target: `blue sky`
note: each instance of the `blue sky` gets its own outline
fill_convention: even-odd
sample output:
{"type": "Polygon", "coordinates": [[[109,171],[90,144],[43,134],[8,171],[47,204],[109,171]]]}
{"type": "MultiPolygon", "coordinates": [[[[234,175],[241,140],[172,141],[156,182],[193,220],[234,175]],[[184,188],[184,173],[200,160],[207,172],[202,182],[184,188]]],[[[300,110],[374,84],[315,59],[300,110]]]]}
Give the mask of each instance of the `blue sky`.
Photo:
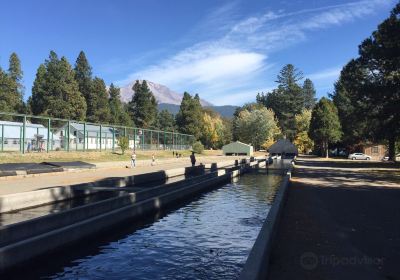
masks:
{"type": "Polygon", "coordinates": [[[120,85],[139,78],[163,84],[178,92],[199,93],[201,97],[217,105],[231,104],[238,105],[254,100],[256,93],[274,88],[277,73],[286,63],[292,63],[316,84],[318,98],[333,90],[333,84],[339,74],[341,67],[357,54],[357,46],[388,16],[396,0],[367,0],[354,2],[337,0],[241,0],[233,1],[211,0],[173,0],[111,1],[103,0],[2,1],[0,8],[0,66],[7,68],[9,54],[15,50],[21,60],[24,73],[25,98],[29,97],[37,68],[48,56],[50,50],[54,50],[60,56],[66,56],[73,65],[79,52],[84,50],[93,68],[93,74],[105,79],[107,84],[114,82],[120,85]]]}

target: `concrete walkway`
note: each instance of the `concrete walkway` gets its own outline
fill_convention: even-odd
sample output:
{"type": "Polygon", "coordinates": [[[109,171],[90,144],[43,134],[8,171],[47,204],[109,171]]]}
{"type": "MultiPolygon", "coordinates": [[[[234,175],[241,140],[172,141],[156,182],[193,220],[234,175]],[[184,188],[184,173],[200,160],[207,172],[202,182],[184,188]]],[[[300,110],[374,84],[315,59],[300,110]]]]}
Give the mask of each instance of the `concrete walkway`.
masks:
{"type": "MultiPolygon", "coordinates": [[[[97,164],[97,168],[92,170],[84,170],[70,171],[58,173],[53,173],[1,178],[0,183],[0,196],[3,195],[49,188],[57,186],[64,186],[82,183],[92,182],[110,177],[122,177],[151,172],[182,167],[186,167],[191,166],[189,158],[181,158],[179,159],[168,159],[158,160],[155,166],[151,166],[151,162],[149,160],[137,161],[137,167],[132,169],[125,167],[131,163],[129,162],[108,162],[97,164]]],[[[228,160],[234,162],[235,157],[214,156],[212,157],[197,157],[197,164],[203,163],[205,164],[209,163],[226,161],[228,160]]]]}
{"type": "Polygon", "coordinates": [[[372,163],[368,166],[360,166],[360,162],[342,162],[300,158],[296,166],[292,183],[289,189],[288,197],[279,226],[270,261],[269,279],[400,279],[400,176],[396,166],[372,163]],[[362,168],[363,172],[353,170],[362,168]]]}

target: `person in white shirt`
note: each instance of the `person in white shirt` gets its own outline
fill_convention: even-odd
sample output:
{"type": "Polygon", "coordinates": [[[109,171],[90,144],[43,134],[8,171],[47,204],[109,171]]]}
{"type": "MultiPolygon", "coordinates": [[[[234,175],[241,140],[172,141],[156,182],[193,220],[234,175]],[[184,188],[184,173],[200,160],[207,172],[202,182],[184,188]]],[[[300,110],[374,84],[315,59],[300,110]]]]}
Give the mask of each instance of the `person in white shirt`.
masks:
{"type": "Polygon", "coordinates": [[[131,168],[134,168],[136,165],[136,155],[135,151],[133,151],[131,157],[131,168]]]}

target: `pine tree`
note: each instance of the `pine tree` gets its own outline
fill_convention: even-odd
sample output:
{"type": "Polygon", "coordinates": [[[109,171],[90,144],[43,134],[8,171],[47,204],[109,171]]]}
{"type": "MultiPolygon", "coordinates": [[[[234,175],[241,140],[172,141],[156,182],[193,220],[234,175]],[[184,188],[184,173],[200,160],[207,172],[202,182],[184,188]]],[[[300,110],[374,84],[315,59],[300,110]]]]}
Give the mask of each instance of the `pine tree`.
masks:
{"type": "Polygon", "coordinates": [[[51,51],[48,60],[45,61],[45,64],[40,66],[38,70],[32,91],[31,107],[34,114],[50,116],[60,118],[76,120],[84,120],[86,112],[86,103],[84,98],[79,91],[78,83],[76,82],[73,69],[64,56],[60,60],[54,51],[51,51]]]}
{"type": "Polygon", "coordinates": [[[134,126],[133,122],[124,107],[124,106],[121,101],[120,96],[120,88],[117,87],[112,83],[109,88],[109,104],[111,116],[110,121],[112,124],[119,125],[130,126],[134,126]]]}
{"type": "Polygon", "coordinates": [[[313,108],[315,106],[316,98],[315,99],[316,92],[313,82],[309,79],[305,79],[302,90],[303,90],[304,106],[304,108],[309,110],[313,108]]]}
{"type": "Polygon", "coordinates": [[[96,97],[93,97],[94,107],[90,108],[94,111],[87,117],[87,121],[98,123],[109,123],[111,119],[111,115],[110,110],[108,99],[108,94],[104,80],[97,77],[96,76],[92,82],[93,95],[96,97]]]}
{"type": "Polygon", "coordinates": [[[292,65],[288,64],[282,68],[277,78],[278,88],[269,93],[265,94],[257,94],[257,102],[260,103],[274,111],[279,122],[279,125],[283,134],[292,141],[294,140],[296,133],[296,125],[295,116],[300,113],[304,109],[305,99],[303,94],[303,90],[298,83],[303,77],[302,72],[297,69],[292,65]]]}
{"type": "Polygon", "coordinates": [[[148,87],[145,80],[141,83],[137,80],[135,84],[133,85],[132,90],[135,92],[132,99],[129,103],[129,111],[136,125],[143,128],[148,128],[156,125],[157,117],[157,103],[155,98],[153,94],[148,87]]]}
{"type": "Polygon", "coordinates": [[[389,158],[395,161],[395,146],[400,137],[400,61],[400,3],[398,3],[392,11],[389,17],[380,24],[375,32],[359,46],[359,57],[350,61],[343,69],[339,80],[335,87],[335,91],[332,97],[339,110],[339,115],[342,122],[346,143],[355,145],[360,142],[373,141],[387,141],[389,148],[389,158]]]}
{"type": "Polygon", "coordinates": [[[87,108],[86,116],[87,120],[92,121],[97,118],[95,115],[96,99],[97,95],[93,89],[92,76],[92,68],[89,63],[84,52],[82,50],[77,57],[74,70],[75,74],[75,78],[78,83],[79,90],[82,94],[86,100],[87,108]]]}
{"type": "Polygon", "coordinates": [[[293,64],[286,64],[281,70],[278,76],[276,81],[280,87],[282,87],[288,89],[294,85],[297,85],[298,82],[303,79],[303,73],[292,65],[293,64]]]}
{"type": "Polygon", "coordinates": [[[340,140],[342,136],[341,126],[338,115],[337,109],[333,102],[323,96],[314,108],[312,112],[310,126],[309,131],[309,135],[312,140],[320,145],[321,151],[324,151],[327,158],[329,155],[329,144],[334,143],[340,140]]]}
{"type": "MultiPolygon", "coordinates": [[[[22,92],[23,88],[21,82],[22,76],[22,72],[19,59],[17,55],[14,52],[10,57],[10,63],[9,68],[7,72],[0,68],[0,111],[16,113],[23,112],[24,106],[23,107],[22,92]]],[[[10,120],[12,118],[7,118],[10,120]]]]}
{"type": "Polygon", "coordinates": [[[201,133],[202,133],[201,129],[203,126],[203,114],[199,96],[198,97],[197,93],[193,99],[190,93],[185,92],[181,103],[179,112],[176,116],[176,121],[179,131],[183,133],[195,135],[193,136],[197,139],[201,138],[201,133]]]}
{"type": "MultiPolygon", "coordinates": [[[[12,80],[7,74],[8,73],[4,72],[0,67],[0,111],[7,112],[15,112],[15,103],[14,88],[14,84],[12,80]]],[[[7,120],[11,120],[11,118],[6,118],[7,120]]]]}
{"type": "Polygon", "coordinates": [[[45,64],[41,64],[37,70],[36,76],[32,89],[32,94],[29,100],[28,105],[32,114],[37,115],[43,114],[43,113],[48,106],[48,94],[46,80],[46,76],[47,72],[45,64]]]}
{"type": "Polygon", "coordinates": [[[23,112],[24,105],[23,102],[23,92],[24,88],[22,84],[22,82],[23,72],[21,68],[21,64],[20,60],[18,56],[14,51],[10,56],[9,61],[9,65],[8,74],[12,81],[13,85],[13,99],[15,99],[14,111],[17,112],[23,112]]]}
{"type": "Polygon", "coordinates": [[[164,109],[158,113],[158,117],[157,126],[160,130],[172,131],[176,130],[176,124],[175,119],[173,114],[168,111],[169,110],[164,109]]]}

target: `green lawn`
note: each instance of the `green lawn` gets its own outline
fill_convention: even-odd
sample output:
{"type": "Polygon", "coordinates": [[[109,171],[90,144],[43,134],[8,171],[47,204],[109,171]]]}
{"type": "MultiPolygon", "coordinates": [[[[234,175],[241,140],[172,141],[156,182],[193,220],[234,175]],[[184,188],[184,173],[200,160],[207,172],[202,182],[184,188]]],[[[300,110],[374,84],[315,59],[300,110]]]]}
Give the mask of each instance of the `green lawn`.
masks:
{"type": "MultiPolygon", "coordinates": [[[[100,152],[96,151],[80,152],[73,151],[69,152],[61,151],[48,152],[50,153],[43,152],[39,153],[35,152],[25,154],[21,154],[17,152],[8,152],[0,153],[0,163],[15,163],[32,162],[55,161],[82,161],[96,163],[96,162],[119,161],[126,161],[130,159],[131,151],[126,151],[124,155],[121,155],[120,152],[114,153],[107,151],[100,152]]],[[[147,159],[151,159],[152,154],[154,153],[157,159],[173,158],[172,151],[165,151],[162,150],[158,151],[136,151],[137,157],[138,160],[147,159]]],[[[221,155],[223,151],[217,150],[207,150],[202,154],[205,156],[212,156],[221,155]]],[[[186,150],[178,152],[182,154],[182,157],[188,157],[192,151],[186,150]]]]}

